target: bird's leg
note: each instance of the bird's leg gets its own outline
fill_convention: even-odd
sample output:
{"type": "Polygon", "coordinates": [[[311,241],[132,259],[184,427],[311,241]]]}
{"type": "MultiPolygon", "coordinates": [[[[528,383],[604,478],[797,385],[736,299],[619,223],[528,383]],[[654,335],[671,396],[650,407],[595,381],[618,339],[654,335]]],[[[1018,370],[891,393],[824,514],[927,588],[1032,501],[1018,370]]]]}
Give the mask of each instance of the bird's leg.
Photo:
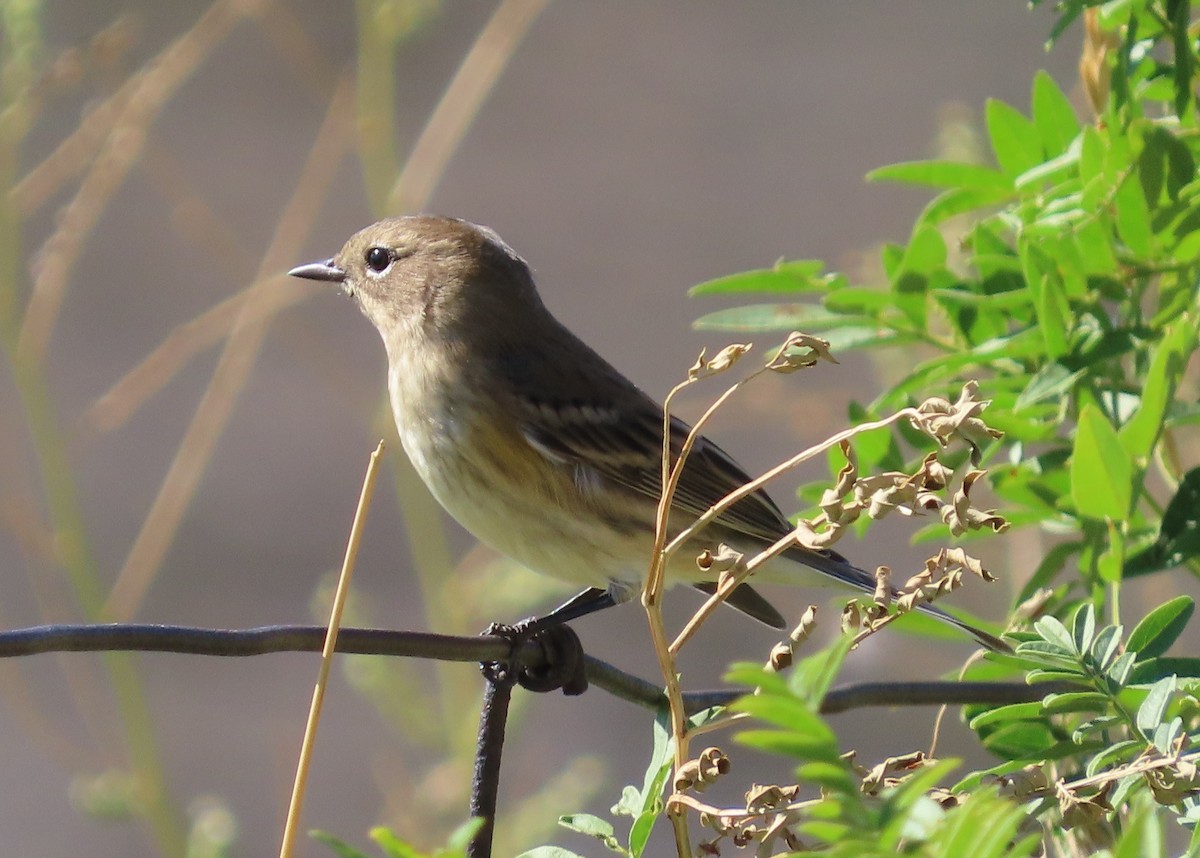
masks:
{"type": "Polygon", "coordinates": [[[524,634],[531,636],[547,629],[558,626],[606,608],[612,607],[626,600],[614,587],[606,589],[592,587],[584,590],[543,616],[530,618],[517,623],[514,628],[524,634]]]}
{"type": "MultiPolygon", "coordinates": [[[[534,640],[540,642],[551,668],[538,671],[522,670],[516,681],[530,691],[546,691],[561,687],[567,695],[580,694],[587,688],[587,680],[583,670],[583,651],[577,637],[565,623],[626,601],[632,596],[633,589],[615,583],[606,589],[587,588],[545,615],[524,620],[511,626],[493,623],[483,634],[502,636],[511,642],[513,654],[525,641],[534,640]]],[[[495,668],[485,665],[485,670],[495,668]]]]}

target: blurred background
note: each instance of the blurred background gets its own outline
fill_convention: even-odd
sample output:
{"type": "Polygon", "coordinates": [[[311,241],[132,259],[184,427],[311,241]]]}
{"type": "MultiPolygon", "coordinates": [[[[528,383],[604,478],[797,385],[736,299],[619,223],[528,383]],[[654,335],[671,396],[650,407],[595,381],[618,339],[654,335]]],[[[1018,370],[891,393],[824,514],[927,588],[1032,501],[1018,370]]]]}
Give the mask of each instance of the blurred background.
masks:
{"type": "MultiPolygon", "coordinates": [[[[1033,71],[1046,67],[1069,91],[1076,61],[1071,35],[1047,54],[1048,16],[1017,2],[824,3],[504,2],[232,0],[202,3],[60,1],[6,6],[0,314],[8,356],[0,380],[0,623],[8,627],[108,619],[233,628],[314,621],[342,555],[368,454],[392,429],[383,408],[385,355],[374,331],[347,300],[281,272],[332,254],[353,231],[385,214],[424,208],[490,225],[531,262],[550,310],[655,397],[665,395],[698,354],[750,335],[693,332],[691,321],[724,305],[685,296],[694,283],[787,258],[814,257],[869,283],[881,241],[903,241],[925,194],[863,181],[874,166],[972,149],[987,97],[1026,108],[1033,71]]],[[[236,660],[174,655],[46,655],[0,664],[0,839],[9,855],[266,855],[276,851],[318,659],[292,653],[236,660]]],[[[480,682],[474,665],[437,667],[343,659],[321,726],[304,823],[358,843],[380,822],[428,847],[463,818],[480,682]]],[[[436,511],[392,443],[356,570],[352,623],[465,634],[544,609],[568,593],[497,560],[436,511]]],[[[521,696],[502,781],[499,856],[551,839],[589,854],[599,847],[552,827],[557,814],[586,809],[604,816],[625,783],[640,783],[652,736],[648,713],[594,690],[583,698],[521,696]]],[[[848,402],[873,398],[879,377],[914,358],[890,353],[880,365],[857,353],[838,366],[760,381],[719,415],[712,432],[754,473],[844,426],[848,402]]],[[[958,665],[971,650],[885,632],[849,660],[845,679],[930,679],[958,665]]],[[[686,687],[715,686],[729,661],[763,659],[775,636],[731,611],[721,612],[684,657],[686,687]]],[[[834,719],[843,743],[867,763],[929,745],[933,712],[860,711],[834,719]]],[[[628,605],[575,625],[588,652],[656,681],[644,615],[628,605]]],[[[956,602],[998,620],[1037,545],[1024,557],[982,553],[1004,580],[990,591],[970,585],[956,602]]],[[[919,565],[906,522],[884,522],[867,543],[843,546],[861,564],[919,565]]],[[[789,617],[817,600],[830,627],[838,607],[830,593],[769,592],[789,617]]],[[[958,723],[947,725],[940,753],[978,755],[958,723]]],[[[721,387],[690,391],[679,410],[693,417],[721,387]]],[[[681,621],[699,600],[673,590],[669,616],[681,621]]],[[[788,483],[773,490],[787,512],[797,507],[788,483]]],[[[733,762],[764,779],[745,750],[733,762]]]]}

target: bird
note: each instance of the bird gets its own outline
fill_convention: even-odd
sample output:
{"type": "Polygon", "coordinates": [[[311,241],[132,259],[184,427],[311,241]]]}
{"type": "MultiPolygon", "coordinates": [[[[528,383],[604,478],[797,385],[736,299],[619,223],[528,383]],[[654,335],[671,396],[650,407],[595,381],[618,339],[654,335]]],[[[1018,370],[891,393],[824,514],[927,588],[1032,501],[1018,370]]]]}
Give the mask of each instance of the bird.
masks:
{"type": "MultiPolygon", "coordinates": [[[[655,513],[661,492],[663,407],[556,319],[541,301],[529,264],[492,229],[448,216],[421,214],[384,219],[355,233],[332,258],[292,268],[289,275],[335,284],[351,298],[379,332],[387,354],[389,398],[402,446],[426,486],[445,510],[479,540],[531,570],[586,588],[542,619],[545,624],[561,623],[628,600],[641,591],[653,546],[655,513]]],[[[697,555],[722,545],[754,554],[792,532],[792,525],[764,489],[759,489],[733,504],[674,554],[666,569],[666,584],[686,583],[712,594],[715,578],[696,563],[697,555]]],[[[714,441],[700,435],[685,463],[672,502],[672,535],[752,477],[714,441]]],[[[752,574],[756,582],[778,582],[808,586],[840,585],[873,593],[877,579],[835,551],[794,545],[752,574]]],[[[746,582],[727,598],[730,605],[773,628],[786,628],[785,618],[746,582]]],[[[926,603],[918,609],[960,629],[989,650],[1009,649],[1000,639],[926,603]]],[[[672,415],[669,425],[670,445],[676,455],[692,427],[672,415]]]]}

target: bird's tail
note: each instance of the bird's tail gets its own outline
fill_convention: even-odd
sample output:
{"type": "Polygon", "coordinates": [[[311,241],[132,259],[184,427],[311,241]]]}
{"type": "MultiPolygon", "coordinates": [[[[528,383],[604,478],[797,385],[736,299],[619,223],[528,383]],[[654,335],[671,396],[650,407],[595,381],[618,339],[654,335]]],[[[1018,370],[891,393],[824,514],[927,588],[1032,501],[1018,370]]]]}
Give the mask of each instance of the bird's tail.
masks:
{"type": "MultiPolygon", "coordinates": [[[[876,588],[875,576],[854,565],[838,553],[830,550],[814,550],[797,546],[786,550],[782,556],[819,572],[830,579],[873,594],[876,588]]],[[[1010,653],[1013,649],[1000,638],[957,618],[935,605],[927,603],[917,605],[917,610],[965,632],[983,647],[996,652],[1010,653]]],[[[825,583],[806,578],[805,584],[825,583]]],[[[759,579],[769,581],[777,576],[769,575],[759,579]]]]}

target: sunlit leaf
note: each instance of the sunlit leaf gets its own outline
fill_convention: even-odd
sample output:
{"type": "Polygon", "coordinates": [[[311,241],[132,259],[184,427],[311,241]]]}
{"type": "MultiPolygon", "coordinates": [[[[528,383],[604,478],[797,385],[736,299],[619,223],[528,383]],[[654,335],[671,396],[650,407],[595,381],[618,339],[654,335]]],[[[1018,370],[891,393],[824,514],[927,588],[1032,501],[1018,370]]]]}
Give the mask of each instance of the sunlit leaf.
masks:
{"type": "Polygon", "coordinates": [[[1184,630],[1194,611],[1195,605],[1194,601],[1190,596],[1180,595],[1155,608],[1140,621],[1130,634],[1127,644],[1128,650],[1137,653],[1142,660],[1164,654],[1184,630]]]}
{"type": "Polygon", "coordinates": [[[1089,403],[1080,413],[1071,463],[1071,495],[1079,512],[1092,518],[1122,520],[1128,513],[1131,496],[1132,466],[1111,424],[1101,411],[1089,403]]]}

